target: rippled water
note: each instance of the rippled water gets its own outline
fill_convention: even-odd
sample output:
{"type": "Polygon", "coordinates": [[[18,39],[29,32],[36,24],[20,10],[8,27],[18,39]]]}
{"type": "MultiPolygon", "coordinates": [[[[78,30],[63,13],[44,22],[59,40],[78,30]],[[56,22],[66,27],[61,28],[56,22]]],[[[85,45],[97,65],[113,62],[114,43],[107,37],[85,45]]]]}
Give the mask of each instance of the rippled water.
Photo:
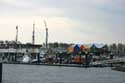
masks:
{"type": "Polygon", "coordinates": [[[122,72],[111,70],[111,68],[82,68],[66,67],[60,67],[50,66],[34,65],[30,65],[8,64],[4,64],[3,67],[3,83],[124,83],[125,81],[125,73],[123,72],[122,72]]]}

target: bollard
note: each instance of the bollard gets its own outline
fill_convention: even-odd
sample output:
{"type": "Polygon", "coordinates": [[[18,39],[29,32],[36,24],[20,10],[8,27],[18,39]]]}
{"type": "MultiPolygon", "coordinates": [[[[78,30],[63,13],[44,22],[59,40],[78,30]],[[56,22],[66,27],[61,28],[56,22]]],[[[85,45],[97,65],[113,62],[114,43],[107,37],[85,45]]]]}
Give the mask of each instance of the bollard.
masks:
{"type": "Polygon", "coordinates": [[[0,63],[0,83],[2,83],[2,63],[0,63]]]}

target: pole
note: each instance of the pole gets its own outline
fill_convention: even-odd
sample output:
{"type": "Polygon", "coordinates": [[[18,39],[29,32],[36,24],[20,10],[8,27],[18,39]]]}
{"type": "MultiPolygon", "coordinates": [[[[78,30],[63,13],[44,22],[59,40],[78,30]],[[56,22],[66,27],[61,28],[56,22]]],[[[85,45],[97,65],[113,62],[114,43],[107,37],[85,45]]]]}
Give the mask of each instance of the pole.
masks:
{"type": "Polygon", "coordinates": [[[40,62],[40,54],[37,54],[37,64],[41,63],[40,62]]]}
{"type": "Polygon", "coordinates": [[[46,28],[46,48],[48,48],[48,28],[46,28]]]}
{"type": "Polygon", "coordinates": [[[18,26],[16,26],[16,43],[17,45],[18,37],[18,26]]]}
{"type": "Polygon", "coordinates": [[[85,67],[88,67],[89,63],[88,65],[88,52],[85,52],[85,67]]]}
{"type": "Polygon", "coordinates": [[[46,32],[46,48],[48,48],[48,30],[47,25],[45,19],[44,21],[46,32]]]}
{"type": "Polygon", "coordinates": [[[0,83],[2,83],[2,63],[0,63],[0,83]]]}
{"type": "MultiPolygon", "coordinates": [[[[110,59],[113,59],[113,55],[114,57],[113,53],[110,53],[110,59]]],[[[113,64],[111,62],[110,66],[113,67],[113,64]]]]}
{"type": "Polygon", "coordinates": [[[17,46],[18,38],[18,26],[16,26],[16,49],[15,60],[16,63],[17,59],[17,52],[18,44],[17,46]]]}
{"type": "Polygon", "coordinates": [[[80,64],[82,64],[82,54],[80,52],[79,56],[80,54],[80,64]]]}
{"type": "MultiPolygon", "coordinates": [[[[32,39],[32,43],[34,46],[35,42],[35,22],[34,21],[33,26],[32,39]]],[[[32,51],[32,55],[34,58],[38,55],[35,55],[35,50],[33,46],[32,51]]]]}
{"type": "Polygon", "coordinates": [[[34,46],[35,42],[35,23],[33,23],[33,30],[32,39],[32,43],[34,46]]]}

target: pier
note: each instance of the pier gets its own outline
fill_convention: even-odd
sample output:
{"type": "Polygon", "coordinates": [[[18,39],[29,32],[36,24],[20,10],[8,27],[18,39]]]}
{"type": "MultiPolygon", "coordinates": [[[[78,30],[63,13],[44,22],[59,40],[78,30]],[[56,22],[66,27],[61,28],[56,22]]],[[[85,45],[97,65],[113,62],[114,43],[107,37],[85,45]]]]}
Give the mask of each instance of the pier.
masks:
{"type": "Polygon", "coordinates": [[[97,63],[102,64],[125,64],[125,58],[114,58],[116,59],[105,60],[101,61],[97,61],[97,63]]]}

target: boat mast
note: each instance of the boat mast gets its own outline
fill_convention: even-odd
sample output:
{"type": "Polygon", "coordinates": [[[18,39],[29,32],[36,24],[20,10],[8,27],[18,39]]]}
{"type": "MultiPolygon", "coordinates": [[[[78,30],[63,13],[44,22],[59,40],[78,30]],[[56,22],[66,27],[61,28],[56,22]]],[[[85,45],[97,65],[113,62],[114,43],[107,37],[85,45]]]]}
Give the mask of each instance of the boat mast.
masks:
{"type": "Polygon", "coordinates": [[[16,50],[15,59],[15,63],[17,60],[17,52],[18,44],[17,46],[18,42],[17,44],[18,40],[18,26],[16,26],[16,41],[15,39],[16,43],[16,50]]]}
{"type": "Polygon", "coordinates": [[[16,26],[16,45],[18,41],[18,26],[16,26]]]}
{"type": "Polygon", "coordinates": [[[47,25],[45,19],[44,22],[46,33],[46,48],[48,48],[48,30],[47,25]]]}
{"type": "Polygon", "coordinates": [[[35,42],[35,22],[33,23],[33,27],[32,38],[32,43],[34,46],[35,42]]]}
{"type": "MultiPolygon", "coordinates": [[[[35,22],[33,22],[33,26],[32,37],[32,43],[34,46],[35,42],[35,22]]],[[[36,57],[35,52],[35,50],[33,46],[32,49],[32,54],[34,59],[36,57]]]]}

